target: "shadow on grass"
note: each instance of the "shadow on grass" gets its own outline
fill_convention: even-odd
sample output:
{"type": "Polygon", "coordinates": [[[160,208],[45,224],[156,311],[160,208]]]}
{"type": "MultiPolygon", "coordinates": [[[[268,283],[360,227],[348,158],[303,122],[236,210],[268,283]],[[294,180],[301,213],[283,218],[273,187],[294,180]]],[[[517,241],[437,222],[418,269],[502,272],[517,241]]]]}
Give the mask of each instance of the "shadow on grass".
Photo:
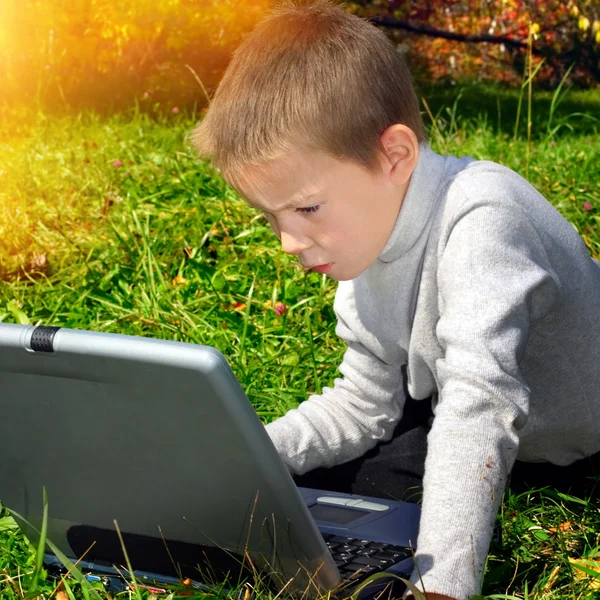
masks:
{"type": "MultiPolygon", "coordinates": [[[[425,98],[433,114],[445,118],[457,101],[460,120],[472,120],[486,122],[498,132],[512,136],[514,132],[519,102],[520,88],[508,88],[499,84],[484,84],[473,82],[466,82],[453,85],[446,83],[431,85],[424,84],[418,86],[419,99],[425,98]]],[[[554,127],[561,123],[568,123],[556,132],[555,137],[597,134],[600,127],[600,88],[585,90],[568,89],[566,85],[560,92],[553,112],[553,96],[559,92],[534,89],[532,105],[532,139],[542,139],[548,135],[548,124],[554,127]]],[[[526,138],[527,104],[527,89],[523,95],[518,134],[526,138]]],[[[425,121],[428,125],[432,121],[425,113],[425,121]]]]}

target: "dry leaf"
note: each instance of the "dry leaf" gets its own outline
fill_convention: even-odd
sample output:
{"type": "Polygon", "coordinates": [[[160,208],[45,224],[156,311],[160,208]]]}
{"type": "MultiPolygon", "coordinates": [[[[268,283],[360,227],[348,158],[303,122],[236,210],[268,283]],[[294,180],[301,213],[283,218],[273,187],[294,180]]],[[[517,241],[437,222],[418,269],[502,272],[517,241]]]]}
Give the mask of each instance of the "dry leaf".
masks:
{"type": "Polygon", "coordinates": [[[62,582],[61,581],[55,595],[56,600],[69,600],[69,597],[66,592],[63,586],[62,582]]]}
{"type": "Polygon", "coordinates": [[[550,574],[546,583],[544,586],[543,591],[545,593],[549,593],[552,588],[557,581],[560,570],[560,565],[556,565],[550,574]]]}
{"type": "Polygon", "coordinates": [[[572,525],[570,521],[565,521],[567,522],[562,523],[557,527],[551,527],[547,530],[552,533],[563,532],[572,531],[572,525]]]}
{"type": "Polygon", "coordinates": [[[587,581],[590,589],[600,589],[600,557],[589,559],[578,559],[568,558],[569,562],[575,567],[574,572],[575,579],[587,581]],[[582,569],[594,571],[594,575],[591,574],[582,569]]]}

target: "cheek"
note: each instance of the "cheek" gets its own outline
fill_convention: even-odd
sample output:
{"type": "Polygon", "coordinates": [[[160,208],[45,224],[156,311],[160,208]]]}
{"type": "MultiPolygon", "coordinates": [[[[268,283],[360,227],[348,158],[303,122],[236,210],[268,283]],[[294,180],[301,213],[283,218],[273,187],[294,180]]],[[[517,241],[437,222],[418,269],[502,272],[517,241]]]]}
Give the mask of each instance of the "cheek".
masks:
{"type": "MultiPolygon", "coordinates": [[[[368,230],[373,216],[370,211],[365,211],[363,206],[361,204],[357,204],[349,210],[344,221],[345,229],[350,233],[354,233],[368,230]]],[[[373,206],[373,210],[377,210],[377,208],[373,206]]]]}
{"type": "Polygon", "coordinates": [[[349,244],[354,236],[352,234],[345,225],[343,221],[338,221],[328,224],[328,227],[322,227],[315,239],[316,244],[325,250],[338,250],[343,248],[349,244]]]}

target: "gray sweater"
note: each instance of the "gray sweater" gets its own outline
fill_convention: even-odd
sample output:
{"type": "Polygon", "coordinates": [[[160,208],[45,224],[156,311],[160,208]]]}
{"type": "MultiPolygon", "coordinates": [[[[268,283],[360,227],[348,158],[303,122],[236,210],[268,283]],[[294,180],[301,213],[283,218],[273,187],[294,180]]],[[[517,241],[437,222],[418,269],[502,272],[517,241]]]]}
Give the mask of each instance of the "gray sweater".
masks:
{"type": "Polygon", "coordinates": [[[339,464],[360,456],[380,441],[389,439],[401,416],[405,399],[401,368],[405,364],[409,394],[417,400],[432,397],[435,417],[429,434],[417,559],[425,590],[463,599],[478,593],[495,518],[510,469],[516,459],[566,465],[600,450],[600,269],[573,228],[529,183],[511,170],[491,162],[440,156],[424,145],[390,239],[377,261],[356,279],[339,284],[334,305],[338,317],[337,334],[349,345],[340,368],[343,378],[266,427],[271,438],[292,473],[302,474],[317,467],[339,464]]]}

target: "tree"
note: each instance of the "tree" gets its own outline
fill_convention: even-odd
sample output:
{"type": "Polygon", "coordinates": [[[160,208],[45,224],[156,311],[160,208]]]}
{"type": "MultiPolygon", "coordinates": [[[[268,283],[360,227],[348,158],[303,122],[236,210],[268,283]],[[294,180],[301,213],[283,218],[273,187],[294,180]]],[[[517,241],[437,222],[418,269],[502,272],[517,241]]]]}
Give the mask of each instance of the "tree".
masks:
{"type": "MultiPolygon", "coordinates": [[[[0,102],[41,103],[47,106],[90,107],[115,110],[131,104],[134,98],[147,106],[203,103],[217,84],[236,45],[276,0],[89,0],[0,0],[0,102]]],[[[410,62],[429,79],[473,77],[519,82],[522,76],[529,31],[536,37],[531,49],[536,64],[544,60],[536,78],[555,86],[571,66],[570,78],[582,85],[600,81],[600,0],[352,0],[344,8],[365,17],[385,29],[401,50],[411,50],[410,62]]]]}
{"type": "Polygon", "coordinates": [[[160,101],[183,103],[203,95],[196,77],[206,86],[214,85],[219,80],[233,49],[242,37],[259,19],[269,4],[268,0],[119,0],[22,0],[18,3],[1,3],[0,26],[0,84],[4,98],[23,102],[38,99],[45,103],[117,108],[129,104],[136,95],[147,102],[160,101]]]}
{"type": "Polygon", "coordinates": [[[348,9],[389,30],[393,39],[410,47],[414,57],[430,77],[436,78],[448,76],[467,75],[513,81],[517,81],[522,74],[529,32],[533,34],[532,54],[537,62],[544,61],[537,77],[553,86],[557,84],[572,64],[571,78],[581,84],[600,83],[600,0],[481,0],[445,0],[441,3],[430,0],[375,0],[349,3],[348,9]]]}

